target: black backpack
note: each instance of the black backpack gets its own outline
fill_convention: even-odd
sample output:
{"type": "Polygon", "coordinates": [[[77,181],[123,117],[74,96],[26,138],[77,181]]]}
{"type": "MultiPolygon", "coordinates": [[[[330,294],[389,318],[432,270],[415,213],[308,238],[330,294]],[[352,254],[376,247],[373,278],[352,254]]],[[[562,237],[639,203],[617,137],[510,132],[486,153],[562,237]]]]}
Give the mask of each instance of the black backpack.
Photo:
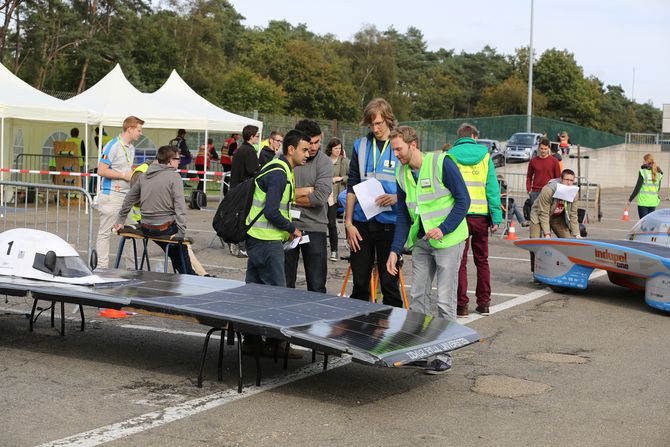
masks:
{"type": "Polygon", "coordinates": [[[264,209],[255,217],[249,225],[246,225],[246,219],[249,213],[252,203],[255,187],[255,177],[251,177],[229,190],[219,205],[213,219],[212,225],[217,234],[224,242],[237,244],[245,240],[247,231],[260,217],[264,209]]]}
{"type": "Polygon", "coordinates": [[[199,209],[207,207],[207,199],[206,194],[202,191],[196,190],[191,192],[188,205],[190,209],[199,209]]]}

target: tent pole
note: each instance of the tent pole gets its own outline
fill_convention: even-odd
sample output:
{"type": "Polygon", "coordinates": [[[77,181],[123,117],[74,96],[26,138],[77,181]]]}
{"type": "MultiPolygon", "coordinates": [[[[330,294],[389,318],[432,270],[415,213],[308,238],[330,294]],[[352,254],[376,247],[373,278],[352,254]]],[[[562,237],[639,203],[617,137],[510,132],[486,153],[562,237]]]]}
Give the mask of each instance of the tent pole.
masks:
{"type": "Polygon", "coordinates": [[[207,174],[208,168],[207,170],[208,162],[208,143],[207,145],[208,139],[208,130],[207,125],[205,129],[204,150],[204,160],[203,169],[205,172],[202,179],[203,183],[203,193],[207,194],[206,193],[207,189],[207,174]]]}
{"type": "MultiPolygon", "coordinates": [[[[85,147],[87,148],[87,152],[84,156],[84,173],[89,173],[88,158],[88,153],[90,153],[90,149],[89,138],[90,137],[89,133],[88,121],[85,122],[85,147]]],[[[85,175],[83,184],[86,191],[89,191],[89,182],[90,178],[85,175]]],[[[88,205],[85,212],[88,214],[88,205]]]]}

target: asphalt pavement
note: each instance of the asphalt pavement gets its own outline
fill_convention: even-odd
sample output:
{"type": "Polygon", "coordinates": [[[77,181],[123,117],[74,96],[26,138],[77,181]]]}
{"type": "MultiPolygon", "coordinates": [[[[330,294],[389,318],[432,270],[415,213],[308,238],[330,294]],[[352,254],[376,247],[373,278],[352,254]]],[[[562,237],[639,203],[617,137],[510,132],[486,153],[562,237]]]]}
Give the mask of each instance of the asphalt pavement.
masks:
{"type": "MultiPolygon", "coordinates": [[[[492,315],[459,320],[480,332],[483,342],[457,351],[453,369],[443,376],[428,376],[417,370],[376,368],[353,363],[346,358],[330,358],[328,371],[323,372],[320,356],[313,365],[307,352],[303,360],[290,361],[287,372],[270,358],[263,358],[263,385],[253,386],[253,362],[247,362],[245,392],[236,393],[236,355],[233,347],[226,347],[223,382],[216,382],[215,350],[210,348],[203,389],[194,384],[206,328],[189,322],[138,315],[116,321],[97,317],[97,309],[86,308],[87,329],[81,333],[75,307],[66,305],[66,336],[62,338],[44,314],[31,334],[25,314],[33,302],[25,298],[7,297],[0,305],[0,408],[2,415],[1,446],[61,445],[166,446],[395,445],[513,446],[526,445],[587,446],[667,446],[669,437],[670,388],[667,384],[667,366],[670,362],[668,315],[646,306],[643,294],[609,284],[606,276],[596,272],[586,291],[558,293],[532,282],[528,253],[495,236],[490,241],[490,262],[492,273],[492,315]]],[[[188,211],[196,253],[209,272],[223,278],[243,279],[246,260],[232,256],[211,232],[211,211],[188,211]]],[[[635,221],[623,222],[621,216],[628,191],[611,189],[602,193],[603,219],[587,223],[590,238],[622,239],[635,221]]],[[[342,260],[329,263],[328,292],[339,294],[348,264],[342,260]]],[[[411,255],[403,271],[406,283],[411,286],[411,255]]],[[[469,261],[470,290],[475,286],[474,265],[469,261]]],[[[516,227],[518,237],[528,236],[528,228],[516,227]]],[[[306,288],[301,266],[297,288],[306,288]]],[[[161,252],[152,249],[152,256],[158,261],[161,252]]],[[[471,293],[471,313],[476,307],[471,293]]]]}

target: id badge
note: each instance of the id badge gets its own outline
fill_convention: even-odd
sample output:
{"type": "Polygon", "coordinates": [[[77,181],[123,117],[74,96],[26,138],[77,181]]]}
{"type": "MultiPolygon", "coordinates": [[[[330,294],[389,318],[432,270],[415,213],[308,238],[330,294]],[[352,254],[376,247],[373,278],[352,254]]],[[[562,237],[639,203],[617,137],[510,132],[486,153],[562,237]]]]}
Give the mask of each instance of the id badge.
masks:
{"type": "Polygon", "coordinates": [[[421,187],[424,188],[428,188],[431,186],[431,182],[430,179],[421,179],[420,184],[421,187]]]}
{"type": "Polygon", "coordinates": [[[385,160],[384,163],[384,168],[390,168],[388,169],[395,168],[395,161],[391,160],[385,160]]]}
{"type": "Polygon", "coordinates": [[[298,210],[292,209],[290,211],[290,215],[292,219],[299,219],[301,214],[302,213],[298,210]]]}

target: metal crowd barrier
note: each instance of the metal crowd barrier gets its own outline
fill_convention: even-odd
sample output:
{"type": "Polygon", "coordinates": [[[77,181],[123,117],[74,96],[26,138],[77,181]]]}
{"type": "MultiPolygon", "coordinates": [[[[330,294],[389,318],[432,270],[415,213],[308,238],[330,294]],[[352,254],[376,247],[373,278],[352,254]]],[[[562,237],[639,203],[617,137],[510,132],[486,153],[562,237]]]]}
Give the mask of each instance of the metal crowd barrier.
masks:
{"type": "Polygon", "coordinates": [[[0,207],[0,227],[3,231],[14,228],[31,228],[46,231],[57,235],[65,240],[79,251],[85,251],[89,260],[93,249],[93,202],[90,194],[82,187],[51,185],[9,181],[0,181],[0,196],[2,200],[0,207]]]}

